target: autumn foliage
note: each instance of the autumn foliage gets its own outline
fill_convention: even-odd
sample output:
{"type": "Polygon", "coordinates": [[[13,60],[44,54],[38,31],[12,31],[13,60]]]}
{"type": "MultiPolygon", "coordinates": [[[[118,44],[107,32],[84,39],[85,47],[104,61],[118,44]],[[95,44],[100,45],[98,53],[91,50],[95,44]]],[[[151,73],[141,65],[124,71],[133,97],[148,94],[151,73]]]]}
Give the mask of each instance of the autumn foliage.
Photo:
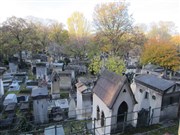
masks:
{"type": "Polygon", "coordinates": [[[172,37],[171,40],[172,44],[176,45],[179,49],[180,47],[180,35],[176,35],[172,37]]]}
{"type": "Polygon", "coordinates": [[[141,57],[141,63],[144,65],[150,63],[154,64],[159,65],[167,69],[171,69],[171,70],[175,71],[180,69],[180,56],[178,55],[178,51],[177,47],[172,44],[172,42],[162,41],[162,40],[160,41],[156,39],[150,39],[149,41],[145,43],[143,51],[141,57]]]}

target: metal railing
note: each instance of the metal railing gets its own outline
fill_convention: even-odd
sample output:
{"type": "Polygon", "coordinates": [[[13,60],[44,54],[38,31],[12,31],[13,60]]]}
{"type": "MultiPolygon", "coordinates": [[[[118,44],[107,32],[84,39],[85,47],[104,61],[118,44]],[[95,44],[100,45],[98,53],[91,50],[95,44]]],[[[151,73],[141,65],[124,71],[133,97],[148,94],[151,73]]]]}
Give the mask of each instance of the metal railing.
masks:
{"type": "MultiPolygon", "coordinates": [[[[133,131],[133,130],[138,129],[145,127],[149,127],[149,126],[169,121],[178,118],[178,110],[173,110],[175,109],[173,108],[178,108],[178,104],[175,104],[164,107],[156,108],[153,109],[149,108],[144,109],[144,113],[142,110],[132,112],[128,112],[123,114],[112,116],[108,116],[103,119],[105,125],[101,126],[101,121],[102,119],[98,120],[96,118],[92,118],[89,112],[91,111],[92,113],[92,108],[90,108],[74,110],[71,110],[75,112],[74,117],[69,118],[67,113],[71,113],[71,112],[67,110],[63,110],[62,115],[63,119],[56,121],[55,122],[54,117],[45,116],[43,117],[48,117],[48,121],[47,121],[43,123],[35,123],[34,116],[29,113],[21,112],[19,111],[17,115],[13,119],[13,123],[8,126],[3,126],[0,122],[0,135],[13,134],[11,135],[27,134],[31,134],[35,133],[37,134],[44,133],[45,128],[54,125],[56,126],[53,129],[58,125],[62,125],[63,129],[64,129],[65,135],[90,135],[88,134],[97,135],[104,135],[117,134],[121,134],[133,131]],[[117,122],[117,118],[119,117],[122,116],[123,118],[122,120],[117,122]],[[145,121],[143,116],[147,116],[145,121]],[[79,119],[76,118],[81,117],[82,119],[77,120],[79,119]],[[168,110],[172,110],[173,111],[171,112],[166,110],[168,110]],[[175,111],[177,113],[176,114],[172,112],[175,111]],[[172,113],[172,115],[168,115],[171,114],[172,113]],[[142,117],[142,119],[139,118],[142,117]],[[168,116],[170,117],[165,117],[168,116]],[[142,124],[137,124],[140,123],[142,124]]],[[[51,116],[55,116],[61,114],[58,112],[54,113],[51,113],[51,116]]],[[[2,119],[1,118],[1,123],[4,119],[6,118],[2,119]]],[[[48,130],[52,128],[49,128],[45,130],[48,130]]],[[[8,117],[6,119],[8,122],[8,117]]]]}

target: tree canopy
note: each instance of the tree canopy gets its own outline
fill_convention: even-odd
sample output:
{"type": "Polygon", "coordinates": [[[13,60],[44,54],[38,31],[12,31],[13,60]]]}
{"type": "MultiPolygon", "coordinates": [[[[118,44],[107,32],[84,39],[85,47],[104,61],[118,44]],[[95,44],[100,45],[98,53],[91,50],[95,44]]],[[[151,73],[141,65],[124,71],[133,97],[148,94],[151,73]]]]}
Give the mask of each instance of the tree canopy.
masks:
{"type": "Polygon", "coordinates": [[[68,30],[70,38],[70,40],[69,44],[68,49],[70,52],[72,54],[76,56],[80,56],[80,57],[85,55],[87,51],[87,44],[89,43],[90,33],[91,35],[90,31],[90,27],[89,23],[82,13],[78,12],[75,12],[68,18],[67,22],[68,26],[68,30]]]}
{"type": "Polygon", "coordinates": [[[147,34],[148,38],[153,39],[151,38],[155,38],[161,40],[170,40],[172,35],[174,35],[176,32],[176,28],[174,23],[172,22],[167,22],[161,21],[157,23],[152,23],[150,29],[147,34]]]}
{"type": "Polygon", "coordinates": [[[172,36],[171,40],[169,41],[171,41],[173,45],[177,46],[180,52],[180,35],[175,35],[173,36],[172,36]]]}
{"type": "Polygon", "coordinates": [[[90,33],[90,27],[89,23],[82,13],[78,12],[74,12],[68,19],[67,21],[69,34],[76,37],[77,38],[85,37],[89,35],[90,33]]]}
{"type": "Polygon", "coordinates": [[[97,32],[100,34],[101,40],[105,41],[105,44],[103,45],[111,45],[112,50],[110,50],[114,53],[118,52],[120,49],[122,52],[120,42],[119,42],[124,35],[130,31],[131,31],[132,27],[132,19],[130,15],[128,13],[128,5],[124,2],[109,2],[111,3],[107,3],[101,4],[96,6],[95,9],[93,17],[94,26],[97,32]]]}
{"type": "Polygon", "coordinates": [[[7,19],[3,24],[2,28],[3,36],[2,40],[4,44],[7,48],[5,48],[13,51],[13,53],[19,53],[20,59],[21,62],[22,60],[22,51],[27,50],[28,50],[29,46],[27,46],[28,44],[29,37],[32,33],[32,30],[28,23],[22,18],[18,18],[14,16],[12,17],[7,19]]]}
{"type": "Polygon", "coordinates": [[[103,71],[103,68],[105,68],[110,71],[114,72],[120,75],[125,72],[125,65],[123,61],[123,59],[122,61],[119,57],[113,56],[112,56],[105,58],[100,57],[96,56],[95,58],[94,56],[94,60],[93,58],[89,66],[89,71],[93,73],[94,74],[99,74],[102,69],[103,71]]]}
{"type": "Polygon", "coordinates": [[[67,31],[67,30],[64,29],[64,25],[61,23],[55,22],[49,26],[49,38],[51,42],[54,42],[60,45],[61,47],[61,45],[65,45],[66,43],[69,39],[69,35],[67,31]]]}
{"type": "Polygon", "coordinates": [[[141,59],[141,63],[145,65],[146,64],[150,63],[154,64],[159,65],[167,69],[170,69],[175,71],[180,69],[180,57],[178,55],[178,51],[176,47],[169,41],[169,42],[161,40],[154,39],[150,39],[146,44],[145,42],[144,48],[142,52],[141,59]]]}

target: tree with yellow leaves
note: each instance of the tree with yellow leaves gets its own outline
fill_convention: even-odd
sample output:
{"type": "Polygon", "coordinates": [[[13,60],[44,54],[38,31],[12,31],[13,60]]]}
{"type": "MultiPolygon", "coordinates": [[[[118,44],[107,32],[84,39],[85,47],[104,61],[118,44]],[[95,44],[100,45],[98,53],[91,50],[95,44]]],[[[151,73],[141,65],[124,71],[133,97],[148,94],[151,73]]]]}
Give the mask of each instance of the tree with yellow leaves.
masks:
{"type": "Polygon", "coordinates": [[[162,66],[163,67],[166,69],[170,69],[171,70],[176,71],[180,69],[180,57],[178,53],[178,49],[169,41],[170,42],[159,40],[159,41],[155,39],[150,39],[146,44],[145,42],[144,48],[142,52],[141,59],[141,63],[144,65],[150,63],[162,66]]]}
{"type": "Polygon", "coordinates": [[[171,40],[172,44],[176,46],[180,54],[180,35],[175,35],[173,36],[172,36],[171,40]]]}
{"type": "Polygon", "coordinates": [[[89,42],[90,38],[91,31],[90,28],[90,24],[83,14],[83,13],[78,12],[74,12],[67,20],[68,30],[70,39],[69,46],[68,44],[67,49],[71,55],[73,55],[72,54],[76,56],[81,57],[85,56],[87,51],[87,46],[89,42]]]}

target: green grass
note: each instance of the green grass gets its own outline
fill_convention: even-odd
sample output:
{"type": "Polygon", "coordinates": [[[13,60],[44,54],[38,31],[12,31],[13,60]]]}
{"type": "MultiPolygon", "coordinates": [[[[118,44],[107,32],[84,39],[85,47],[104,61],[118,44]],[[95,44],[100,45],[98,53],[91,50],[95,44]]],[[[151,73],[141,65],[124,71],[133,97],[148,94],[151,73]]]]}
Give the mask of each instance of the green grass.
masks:
{"type": "MultiPolygon", "coordinates": [[[[160,125],[158,124],[154,125],[152,125],[145,127],[134,128],[130,129],[126,129],[124,133],[124,134],[121,135],[133,135],[133,134],[146,132],[156,129],[160,128],[160,125]]],[[[118,134],[117,133],[117,135],[118,135],[118,134]]]]}
{"type": "Polygon", "coordinates": [[[35,74],[34,76],[32,72],[29,72],[28,75],[28,79],[31,80],[35,80],[36,78],[35,74]]]}
{"type": "Polygon", "coordinates": [[[25,85],[24,83],[21,87],[20,91],[21,95],[22,93],[29,94],[31,93],[31,90],[27,90],[25,85]]]}
{"type": "Polygon", "coordinates": [[[69,98],[69,93],[60,93],[61,100],[62,99],[69,98]]]}
{"type": "Polygon", "coordinates": [[[8,91],[7,90],[6,95],[11,94],[19,94],[20,92],[20,90],[16,91],[8,91]]]}
{"type": "Polygon", "coordinates": [[[83,134],[85,130],[82,130],[86,128],[86,123],[91,122],[88,120],[79,120],[75,121],[68,122],[63,126],[64,128],[65,134],[77,133],[77,135],[79,131],[79,134],[82,134],[83,131],[83,134]]]}
{"type": "Polygon", "coordinates": [[[165,135],[163,134],[167,133],[171,135],[178,135],[178,125],[176,122],[176,124],[167,128],[158,129],[157,131],[153,131],[148,134],[149,135],[165,135]]]}
{"type": "Polygon", "coordinates": [[[5,95],[12,94],[17,94],[15,95],[20,94],[24,94],[22,93],[26,94],[30,94],[31,92],[31,90],[27,90],[25,84],[23,84],[20,86],[20,90],[18,91],[10,91],[6,90],[5,95]]]}
{"type": "MultiPolygon", "coordinates": [[[[134,128],[134,129],[129,131],[125,131],[124,134],[121,135],[132,135],[138,133],[143,133],[147,135],[165,135],[163,134],[168,133],[170,135],[178,135],[178,123],[176,122],[175,124],[169,127],[167,127],[165,128],[160,125],[153,125],[146,127],[138,128],[134,128]]],[[[118,135],[117,133],[116,135],[118,135]]]]}

